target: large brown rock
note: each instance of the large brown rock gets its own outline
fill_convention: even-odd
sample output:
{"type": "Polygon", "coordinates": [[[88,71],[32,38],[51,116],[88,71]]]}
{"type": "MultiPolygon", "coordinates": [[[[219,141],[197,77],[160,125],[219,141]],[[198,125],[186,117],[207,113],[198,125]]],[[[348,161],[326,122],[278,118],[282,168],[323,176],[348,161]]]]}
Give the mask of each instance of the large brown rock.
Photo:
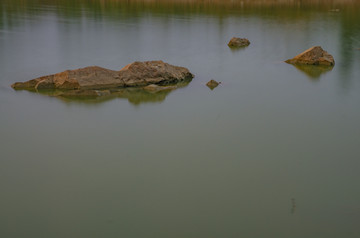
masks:
{"type": "Polygon", "coordinates": [[[49,89],[72,90],[106,89],[125,87],[144,86],[153,84],[162,85],[175,84],[184,81],[191,80],[193,77],[189,70],[183,67],[174,66],[163,62],[164,61],[148,61],[146,62],[135,62],[126,66],[119,71],[115,71],[95,66],[88,67],[74,70],[69,70],[52,75],[45,76],[24,82],[18,82],[11,85],[15,89],[49,89]]]}
{"type": "Polygon", "coordinates": [[[297,64],[316,65],[322,65],[333,66],[335,63],[333,56],[324,50],[319,46],[314,46],[305,51],[291,59],[284,61],[291,64],[297,64]]]}

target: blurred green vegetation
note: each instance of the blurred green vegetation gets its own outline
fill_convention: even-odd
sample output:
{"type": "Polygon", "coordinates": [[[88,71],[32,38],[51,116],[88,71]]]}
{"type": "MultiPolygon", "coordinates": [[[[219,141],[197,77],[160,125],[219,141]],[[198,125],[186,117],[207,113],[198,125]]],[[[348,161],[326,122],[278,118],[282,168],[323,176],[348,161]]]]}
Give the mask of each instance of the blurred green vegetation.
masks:
{"type": "Polygon", "coordinates": [[[152,14],[164,17],[178,15],[184,16],[201,15],[222,18],[233,16],[251,16],[270,17],[287,21],[293,21],[301,19],[310,20],[317,13],[321,12],[336,15],[341,14],[341,21],[344,26],[351,25],[355,22],[360,22],[360,1],[352,0],[1,0],[0,5],[0,28],[4,29],[22,23],[18,20],[21,15],[25,20],[28,15],[34,16],[50,12],[67,19],[72,18],[90,17],[94,19],[100,19],[104,17],[108,19],[118,20],[130,18],[139,18],[148,14],[152,14]]]}
{"type": "Polygon", "coordinates": [[[51,9],[62,15],[75,17],[79,15],[79,10],[86,10],[87,13],[98,14],[104,14],[117,17],[122,17],[146,14],[148,13],[157,14],[177,14],[182,15],[201,14],[217,16],[223,16],[241,14],[267,14],[271,15],[275,14],[279,17],[284,16],[291,16],[295,18],[307,15],[312,11],[320,11],[339,12],[344,11],[356,14],[359,12],[360,1],[350,0],[2,0],[0,6],[0,14],[7,14],[11,13],[18,14],[23,13],[32,14],[36,14],[46,9],[51,9]],[[39,8],[41,5],[44,9],[39,8]]]}

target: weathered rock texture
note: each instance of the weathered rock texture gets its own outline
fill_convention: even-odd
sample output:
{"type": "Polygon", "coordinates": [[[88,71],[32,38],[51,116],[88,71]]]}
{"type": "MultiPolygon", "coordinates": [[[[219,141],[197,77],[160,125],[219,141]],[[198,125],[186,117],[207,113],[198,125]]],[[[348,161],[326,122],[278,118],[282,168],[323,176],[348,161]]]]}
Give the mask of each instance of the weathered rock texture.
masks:
{"type": "MultiPolygon", "coordinates": [[[[160,85],[166,85],[179,83],[179,82],[191,80],[193,77],[189,70],[183,67],[174,66],[163,62],[164,61],[148,61],[146,62],[135,62],[126,66],[119,71],[115,71],[95,66],[88,67],[74,70],[69,70],[59,73],[38,78],[25,82],[18,82],[11,85],[15,89],[48,89],[71,90],[99,90],[124,87],[128,87],[145,86],[153,84],[160,85]]],[[[104,92],[88,91],[82,91],[88,93],[102,94],[104,92]]],[[[74,92],[75,96],[78,93],[74,92]]]]}
{"type": "Polygon", "coordinates": [[[231,47],[242,47],[250,45],[250,41],[248,39],[244,38],[238,38],[234,37],[229,41],[228,46],[231,47]]]}
{"type": "Polygon", "coordinates": [[[333,56],[324,50],[319,46],[314,46],[291,59],[284,61],[291,64],[297,64],[316,65],[322,65],[333,66],[335,63],[333,56]]]}

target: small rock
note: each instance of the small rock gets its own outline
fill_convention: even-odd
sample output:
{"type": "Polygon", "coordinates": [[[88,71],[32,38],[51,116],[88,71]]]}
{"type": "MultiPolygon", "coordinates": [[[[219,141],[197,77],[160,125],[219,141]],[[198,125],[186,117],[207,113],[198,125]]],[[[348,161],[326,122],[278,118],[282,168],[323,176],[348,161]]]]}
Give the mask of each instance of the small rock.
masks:
{"type": "Polygon", "coordinates": [[[286,63],[295,64],[318,65],[322,65],[333,66],[335,63],[333,56],[328,53],[319,46],[314,46],[305,51],[291,59],[285,61],[286,63]]]}
{"type": "Polygon", "coordinates": [[[211,81],[210,79],[209,83],[208,81],[206,85],[212,90],[217,87],[220,83],[221,82],[218,82],[212,79],[211,81]]]}
{"type": "Polygon", "coordinates": [[[244,38],[238,38],[234,37],[229,41],[228,46],[231,47],[244,47],[250,45],[250,41],[248,39],[244,38]]]}

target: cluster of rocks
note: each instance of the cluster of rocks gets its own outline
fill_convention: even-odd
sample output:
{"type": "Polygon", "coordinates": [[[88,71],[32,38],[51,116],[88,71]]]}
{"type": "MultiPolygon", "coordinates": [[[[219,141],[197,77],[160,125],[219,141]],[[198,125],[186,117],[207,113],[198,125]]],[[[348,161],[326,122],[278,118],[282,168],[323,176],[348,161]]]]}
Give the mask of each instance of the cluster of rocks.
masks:
{"type": "MultiPolygon", "coordinates": [[[[310,48],[291,59],[286,60],[285,62],[292,64],[318,65],[322,65],[333,66],[335,63],[333,56],[328,53],[319,46],[315,46],[310,48]]],[[[240,38],[234,37],[229,41],[228,46],[232,48],[234,47],[238,48],[243,47],[250,45],[250,41],[249,40],[245,38],[240,38]]]]}
{"type": "MultiPolygon", "coordinates": [[[[157,93],[163,91],[170,91],[179,87],[181,83],[189,83],[194,76],[187,68],[171,65],[162,61],[147,61],[143,62],[134,62],[117,71],[96,66],[92,66],[73,70],[68,70],[55,74],[40,77],[24,82],[18,82],[11,85],[15,89],[23,89],[36,91],[41,90],[56,90],[55,96],[70,97],[97,97],[108,96],[115,93],[119,94],[120,89],[132,87],[141,88],[141,90],[152,93],[157,93]]],[[[291,59],[286,60],[285,62],[296,65],[310,65],[333,66],[335,63],[333,56],[324,50],[319,46],[314,46],[291,59]]],[[[229,47],[246,47],[251,43],[247,38],[239,38],[233,37],[228,44],[229,47]]],[[[211,79],[206,85],[212,90],[221,83],[211,79]]]]}

